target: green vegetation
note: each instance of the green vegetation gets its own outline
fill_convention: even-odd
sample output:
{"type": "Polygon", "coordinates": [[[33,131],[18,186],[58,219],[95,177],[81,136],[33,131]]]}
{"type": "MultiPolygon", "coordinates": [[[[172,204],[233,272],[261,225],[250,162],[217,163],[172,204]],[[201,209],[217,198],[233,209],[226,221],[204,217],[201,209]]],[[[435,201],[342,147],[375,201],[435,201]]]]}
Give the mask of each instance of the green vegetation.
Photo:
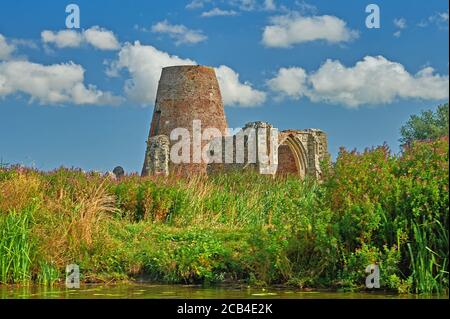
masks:
{"type": "Polygon", "coordinates": [[[71,262],[80,265],[83,281],[89,282],[130,279],[142,275],[152,280],[175,283],[205,283],[240,282],[256,285],[281,283],[301,287],[319,287],[349,289],[364,289],[366,265],[376,262],[380,267],[382,288],[406,292],[448,292],[448,232],[449,228],[448,181],[448,138],[438,140],[412,143],[400,156],[393,156],[385,145],[360,153],[342,150],[333,166],[324,164],[324,180],[321,184],[310,180],[301,181],[294,177],[275,179],[250,173],[241,173],[186,179],[174,177],[164,178],[144,178],[129,176],[117,181],[92,173],[61,169],[48,173],[13,167],[0,169],[0,282],[5,283],[25,283],[33,281],[45,284],[63,281],[65,266],[71,262]]]}
{"type": "Polygon", "coordinates": [[[412,115],[405,125],[400,129],[401,136],[400,142],[405,145],[417,140],[433,140],[444,136],[448,136],[449,132],[449,104],[447,103],[437,107],[437,109],[434,113],[432,110],[423,111],[420,115],[412,115]]]}
{"type": "Polygon", "coordinates": [[[424,112],[420,117],[413,117],[402,130],[404,146],[401,155],[393,155],[386,145],[360,152],[341,149],[335,163],[323,163],[323,178],[321,182],[294,177],[274,178],[249,172],[239,172],[212,176],[143,178],[129,175],[117,181],[101,175],[62,168],[49,173],[0,164],[0,284],[23,284],[35,282],[47,285],[63,281],[66,264],[79,264],[83,282],[127,280],[140,276],[156,281],[175,283],[214,283],[229,282],[256,285],[284,284],[298,287],[333,288],[348,290],[364,289],[366,265],[379,264],[382,288],[403,293],[448,293],[449,275],[448,120],[448,104],[439,107],[437,113],[424,112]]]}
{"type": "Polygon", "coordinates": [[[33,209],[27,208],[18,213],[14,210],[9,212],[9,214],[1,217],[0,222],[0,282],[26,282],[31,278],[30,273],[32,246],[32,241],[29,234],[30,232],[30,221],[32,210],[33,209]]]}

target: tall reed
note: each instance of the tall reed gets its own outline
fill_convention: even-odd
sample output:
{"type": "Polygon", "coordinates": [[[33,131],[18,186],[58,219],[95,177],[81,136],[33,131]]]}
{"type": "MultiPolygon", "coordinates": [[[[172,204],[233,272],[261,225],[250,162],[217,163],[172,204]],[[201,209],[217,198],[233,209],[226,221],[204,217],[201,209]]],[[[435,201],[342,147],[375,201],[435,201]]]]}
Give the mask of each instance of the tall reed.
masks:
{"type": "Polygon", "coordinates": [[[412,223],[413,237],[413,241],[407,245],[411,264],[412,276],[416,293],[422,292],[435,293],[445,292],[448,288],[448,248],[448,230],[436,219],[433,223],[436,231],[435,235],[438,242],[433,242],[430,238],[434,234],[429,231],[433,228],[426,224],[412,223]],[[433,250],[432,244],[438,249],[433,250]]]}
{"type": "Polygon", "coordinates": [[[31,278],[31,272],[33,243],[30,237],[30,229],[34,207],[29,207],[19,212],[11,211],[6,214],[0,215],[0,283],[27,283],[31,278]]]}

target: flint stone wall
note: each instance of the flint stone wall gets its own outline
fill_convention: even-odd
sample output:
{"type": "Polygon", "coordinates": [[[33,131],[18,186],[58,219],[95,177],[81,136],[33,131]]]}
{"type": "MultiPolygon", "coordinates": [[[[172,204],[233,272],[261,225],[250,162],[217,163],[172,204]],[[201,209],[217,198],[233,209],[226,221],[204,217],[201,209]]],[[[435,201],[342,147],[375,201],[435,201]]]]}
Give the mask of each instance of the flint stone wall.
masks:
{"type": "Polygon", "coordinates": [[[155,175],[169,175],[170,148],[170,144],[169,137],[165,135],[156,135],[148,139],[147,146],[147,150],[144,167],[148,168],[144,171],[143,169],[142,176],[155,175]]]}
{"type": "Polygon", "coordinates": [[[329,155],[327,149],[327,139],[326,134],[322,131],[317,129],[295,130],[286,130],[278,133],[275,137],[270,135],[270,130],[273,129],[271,124],[264,122],[253,122],[247,124],[242,131],[235,135],[212,140],[210,144],[210,162],[207,168],[208,174],[212,174],[227,171],[250,169],[254,170],[262,174],[277,175],[296,175],[302,178],[309,176],[320,179],[322,174],[320,163],[329,155]],[[244,141],[244,163],[239,163],[236,156],[237,150],[237,136],[245,132],[245,128],[266,129],[266,140],[261,140],[259,136],[245,136],[244,141]],[[261,163],[258,157],[259,151],[258,147],[264,148],[269,159],[269,163],[261,163]],[[220,144],[222,145],[221,163],[217,163],[218,155],[213,153],[216,152],[220,144]],[[256,151],[256,162],[249,161],[249,155],[256,151]],[[255,144],[256,148],[248,147],[255,144]]]}

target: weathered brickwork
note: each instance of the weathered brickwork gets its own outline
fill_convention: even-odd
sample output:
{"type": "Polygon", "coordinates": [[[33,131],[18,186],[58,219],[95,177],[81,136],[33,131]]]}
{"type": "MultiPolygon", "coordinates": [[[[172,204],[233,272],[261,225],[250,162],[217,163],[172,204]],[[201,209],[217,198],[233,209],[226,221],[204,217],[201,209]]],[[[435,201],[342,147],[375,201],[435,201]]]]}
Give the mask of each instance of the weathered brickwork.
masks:
{"type": "MultiPolygon", "coordinates": [[[[156,102],[150,129],[149,138],[158,135],[165,135],[169,138],[173,129],[178,128],[186,128],[189,132],[192,139],[193,134],[193,120],[201,120],[202,132],[205,128],[212,127],[216,128],[223,134],[225,134],[227,125],[220,91],[218,82],[213,68],[202,66],[175,66],[163,68],[159,82],[157,93],[156,102]]],[[[206,173],[206,163],[189,164],[174,164],[169,160],[169,172],[184,174],[193,172],[200,173],[206,173]]],[[[150,161],[145,160],[142,175],[146,175],[151,174],[149,164],[150,161]]],[[[201,147],[207,145],[208,141],[201,141],[201,147]]],[[[151,151],[147,147],[146,159],[151,151]]],[[[192,163],[193,149],[191,148],[190,155],[192,163]]],[[[171,146],[178,141],[170,141],[171,146]]]]}
{"type": "Polygon", "coordinates": [[[276,173],[278,176],[294,174],[298,174],[299,173],[294,155],[294,154],[290,149],[288,145],[281,145],[278,149],[278,168],[276,173]]]}
{"type": "Polygon", "coordinates": [[[163,68],[158,88],[156,102],[150,130],[142,173],[143,176],[149,175],[188,174],[194,173],[207,174],[232,170],[253,169],[260,173],[280,176],[295,175],[301,178],[308,176],[320,179],[322,174],[320,166],[320,162],[328,156],[327,136],[323,131],[316,129],[294,130],[285,130],[273,135],[273,128],[271,124],[264,122],[250,122],[240,132],[233,136],[226,136],[227,125],[220,90],[213,68],[201,66],[175,66],[163,68]],[[190,140],[190,163],[180,164],[174,164],[170,157],[170,148],[179,141],[170,139],[171,132],[177,128],[185,128],[192,138],[194,132],[193,125],[193,120],[201,120],[201,128],[198,132],[203,133],[206,128],[217,128],[222,137],[212,137],[208,139],[199,141],[190,140]],[[192,152],[199,143],[201,148],[207,150],[209,160],[195,163],[192,152]],[[246,135],[247,129],[255,129],[266,134],[246,135]],[[260,161],[261,155],[268,158],[268,161],[260,161]]]}

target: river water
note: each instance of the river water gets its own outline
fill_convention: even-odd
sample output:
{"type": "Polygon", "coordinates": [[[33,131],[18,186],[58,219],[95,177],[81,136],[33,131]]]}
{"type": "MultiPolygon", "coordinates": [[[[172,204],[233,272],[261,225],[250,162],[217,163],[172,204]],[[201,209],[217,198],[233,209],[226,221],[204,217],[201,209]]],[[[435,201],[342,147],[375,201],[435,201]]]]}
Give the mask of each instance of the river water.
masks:
{"type": "Polygon", "coordinates": [[[194,299],[211,298],[218,299],[275,298],[298,299],[368,299],[379,298],[383,299],[426,298],[449,298],[445,295],[400,295],[392,293],[380,292],[358,292],[308,291],[276,287],[268,288],[255,288],[223,286],[221,287],[205,287],[193,285],[173,285],[138,283],[127,284],[101,285],[103,284],[83,285],[78,289],[68,289],[64,286],[58,286],[50,287],[33,285],[31,286],[0,286],[0,299],[96,299],[109,298],[144,299],[156,299],[160,298],[181,299],[194,299]]]}

